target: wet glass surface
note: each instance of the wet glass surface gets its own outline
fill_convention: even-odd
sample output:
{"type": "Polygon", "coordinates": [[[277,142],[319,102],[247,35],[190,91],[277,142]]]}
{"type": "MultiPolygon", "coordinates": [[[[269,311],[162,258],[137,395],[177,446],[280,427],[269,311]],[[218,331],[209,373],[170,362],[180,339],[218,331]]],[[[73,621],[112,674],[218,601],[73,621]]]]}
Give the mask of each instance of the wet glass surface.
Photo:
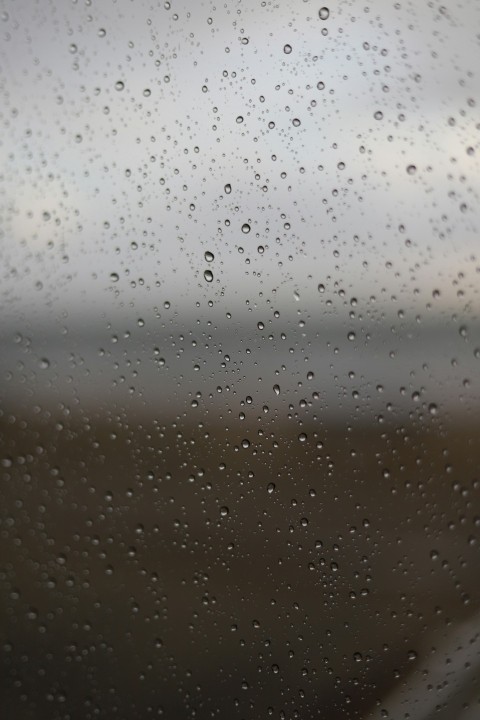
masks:
{"type": "Polygon", "coordinates": [[[275,718],[476,720],[480,711],[480,592],[479,579],[480,481],[479,164],[479,7],[475,2],[432,3],[292,2],[49,2],[3,1],[0,16],[0,241],[2,314],[0,324],[0,554],[1,716],[11,720],[122,718],[275,718]]]}

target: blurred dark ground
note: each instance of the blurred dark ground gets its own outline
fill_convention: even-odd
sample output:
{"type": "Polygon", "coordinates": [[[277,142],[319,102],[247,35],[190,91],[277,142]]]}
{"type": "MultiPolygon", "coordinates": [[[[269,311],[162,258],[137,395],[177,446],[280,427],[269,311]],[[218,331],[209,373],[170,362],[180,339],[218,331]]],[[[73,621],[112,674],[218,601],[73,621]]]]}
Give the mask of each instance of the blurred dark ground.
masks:
{"type": "MultiPolygon", "coordinates": [[[[426,675],[436,642],[453,635],[464,621],[474,622],[480,607],[478,528],[480,524],[480,423],[473,412],[451,413],[422,406],[417,411],[381,416],[342,411],[329,417],[307,403],[301,422],[298,407],[266,413],[255,400],[238,405],[246,418],[202,404],[184,410],[170,415],[154,397],[156,386],[146,384],[142,404],[98,395],[98,403],[58,403],[55,381],[49,386],[53,403],[36,403],[42,384],[23,367],[32,396],[19,389],[17,406],[10,400],[2,415],[1,554],[2,716],[10,720],[65,718],[230,717],[349,718],[385,717],[388,695],[426,675]]],[[[478,701],[478,685],[472,684],[456,692],[460,708],[478,701]]],[[[437,718],[445,695],[439,692],[437,718]]]]}

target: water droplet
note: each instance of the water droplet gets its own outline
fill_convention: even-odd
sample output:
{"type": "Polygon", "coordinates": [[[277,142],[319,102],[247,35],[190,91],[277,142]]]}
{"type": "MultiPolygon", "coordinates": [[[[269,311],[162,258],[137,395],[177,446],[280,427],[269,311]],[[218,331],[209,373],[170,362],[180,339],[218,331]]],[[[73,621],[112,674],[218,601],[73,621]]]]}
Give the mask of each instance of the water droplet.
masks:
{"type": "Polygon", "coordinates": [[[323,284],[319,284],[318,287],[318,291],[323,294],[325,291],[325,286],[323,284]]]}
{"type": "Polygon", "coordinates": [[[326,20],[329,18],[330,12],[328,8],[326,7],[322,7],[319,11],[319,13],[318,13],[321,20],[326,20]]]}
{"type": "Polygon", "coordinates": [[[274,393],[278,396],[280,393],[280,386],[277,384],[276,383],[273,387],[273,389],[274,393]]]}
{"type": "Polygon", "coordinates": [[[244,119],[243,116],[239,115],[238,117],[237,115],[236,122],[239,124],[243,123],[244,119]]]}
{"type": "Polygon", "coordinates": [[[223,518],[224,517],[228,516],[229,512],[229,508],[226,506],[222,506],[220,509],[220,514],[223,518]]]}
{"type": "Polygon", "coordinates": [[[307,436],[306,433],[300,433],[298,437],[298,440],[303,443],[304,442],[307,440],[307,436]]]}
{"type": "Polygon", "coordinates": [[[209,262],[213,262],[214,258],[214,254],[210,251],[206,251],[204,255],[206,261],[209,262]]]}
{"type": "Polygon", "coordinates": [[[213,274],[211,270],[208,269],[204,271],[204,277],[207,283],[208,281],[209,283],[213,281],[213,274]]]}
{"type": "Polygon", "coordinates": [[[243,233],[246,234],[247,234],[250,232],[251,228],[249,224],[248,223],[244,223],[241,228],[243,233]]]}
{"type": "Polygon", "coordinates": [[[292,52],[292,48],[289,44],[285,44],[283,50],[285,54],[290,54],[292,52]]]}
{"type": "Polygon", "coordinates": [[[418,656],[416,651],[414,650],[410,650],[407,656],[410,661],[413,661],[418,658],[416,657],[418,656]]]}
{"type": "Polygon", "coordinates": [[[115,84],[115,89],[118,91],[122,91],[124,88],[125,87],[123,82],[121,81],[117,81],[115,84]]]}
{"type": "Polygon", "coordinates": [[[115,283],[118,282],[119,278],[119,276],[117,273],[113,272],[110,275],[110,280],[115,283]]]}
{"type": "Polygon", "coordinates": [[[438,408],[436,404],[435,403],[431,403],[428,408],[430,415],[434,416],[437,415],[438,411],[438,408]]]}
{"type": "Polygon", "coordinates": [[[413,175],[416,173],[417,169],[415,165],[412,164],[407,166],[407,172],[409,175],[413,175]]]}
{"type": "Polygon", "coordinates": [[[301,123],[300,119],[296,118],[295,117],[292,121],[293,126],[295,127],[299,127],[301,124],[301,123]]]}
{"type": "Polygon", "coordinates": [[[374,118],[377,120],[382,120],[383,118],[383,112],[379,110],[374,113],[374,118]]]}
{"type": "Polygon", "coordinates": [[[224,185],[224,190],[226,194],[230,194],[232,189],[230,183],[228,183],[224,185]]]}
{"type": "Polygon", "coordinates": [[[267,485],[267,492],[270,494],[272,494],[276,488],[275,483],[272,482],[267,485]]]}

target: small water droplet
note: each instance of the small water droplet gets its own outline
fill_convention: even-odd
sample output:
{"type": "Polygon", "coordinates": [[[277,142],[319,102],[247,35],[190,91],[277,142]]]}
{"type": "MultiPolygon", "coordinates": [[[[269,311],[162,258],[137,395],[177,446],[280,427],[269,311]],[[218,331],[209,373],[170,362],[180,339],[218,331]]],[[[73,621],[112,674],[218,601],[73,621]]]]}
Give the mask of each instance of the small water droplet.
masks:
{"type": "Polygon", "coordinates": [[[276,384],[273,386],[273,390],[274,392],[277,396],[280,395],[280,386],[277,384],[276,384]]]}
{"type": "Polygon", "coordinates": [[[417,169],[415,165],[411,164],[407,166],[407,172],[409,175],[413,175],[416,173],[417,169]]]}
{"type": "Polygon", "coordinates": [[[241,228],[243,233],[246,234],[247,234],[250,232],[251,228],[249,224],[248,223],[244,223],[241,228]]]}
{"type": "Polygon", "coordinates": [[[224,190],[226,194],[230,194],[232,190],[231,184],[230,183],[226,183],[224,187],[224,190]]]}
{"type": "Polygon", "coordinates": [[[206,261],[209,262],[213,262],[214,258],[214,254],[210,251],[206,251],[204,255],[206,261]]]}
{"type": "Polygon", "coordinates": [[[267,485],[267,492],[270,494],[272,494],[276,488],[275,483],[272,482],[267,485]]]}
{"type": "Polygon", "coordinates": [[[326,7],[322,7],[321,9],[320,7],[319,13],[318,13],[321,20],[326,20],[329,18],[330,12],[328,8],[326,7]]]}
{"type": "Polygon", "coordinates": [[[119,276],[117,273],[113,272],[110,275],[110,280],[115,283],[118,282],[119,278],[119,276]]]}
{"type": "Polygon", "coordinates": [[[204,271],[204,277],[206,281],[207,282],[211,283],[213,280],[213,274],[211,270],[208,269],[204,271]]]}
{"type": "Polygon", "coordinates": [[[115,89],[118,91],[122,91],[124,88],[125,87],[123,82],[121,81],[117,81],[115,84],[115,89]]]}
{"type": "Polygon", "coordinates": [[[300,433],[298,437],[298,440],[302,443],[303,443],[307,440],[307,436],[306,433],[300,433]]]}
{"type": "Polygon", "coordinates": [[[285,44],[283,50],[285,54],[290,54],[292,52],[292,48],[291,45],[287,44],[285,44]]]}
{"type": "Polygon", "coordinates": [[[224,517],[228,516],[229,512],[229,508],[226,506],[222,506],[220,509],[220,514],[223,518],[224,517]]]}

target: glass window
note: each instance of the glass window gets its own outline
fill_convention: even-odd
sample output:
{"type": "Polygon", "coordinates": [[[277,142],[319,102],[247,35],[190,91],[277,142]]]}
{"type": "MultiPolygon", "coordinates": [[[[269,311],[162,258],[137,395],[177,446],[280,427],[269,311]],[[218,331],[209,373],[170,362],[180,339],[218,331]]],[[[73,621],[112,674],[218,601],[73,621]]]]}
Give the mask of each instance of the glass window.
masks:
{"type": "Polygon", "coordinates": [[[0,259],[2,311],[0,325],[0,623],[2,651],[0,710],[7,720],[179,718],[306,719],[476,720],[480,711],[480,590],[478,578],[480,517],[479,132],[479,4],[368,0],[306,1],[3,0],[0,23],[0,259]]]}

